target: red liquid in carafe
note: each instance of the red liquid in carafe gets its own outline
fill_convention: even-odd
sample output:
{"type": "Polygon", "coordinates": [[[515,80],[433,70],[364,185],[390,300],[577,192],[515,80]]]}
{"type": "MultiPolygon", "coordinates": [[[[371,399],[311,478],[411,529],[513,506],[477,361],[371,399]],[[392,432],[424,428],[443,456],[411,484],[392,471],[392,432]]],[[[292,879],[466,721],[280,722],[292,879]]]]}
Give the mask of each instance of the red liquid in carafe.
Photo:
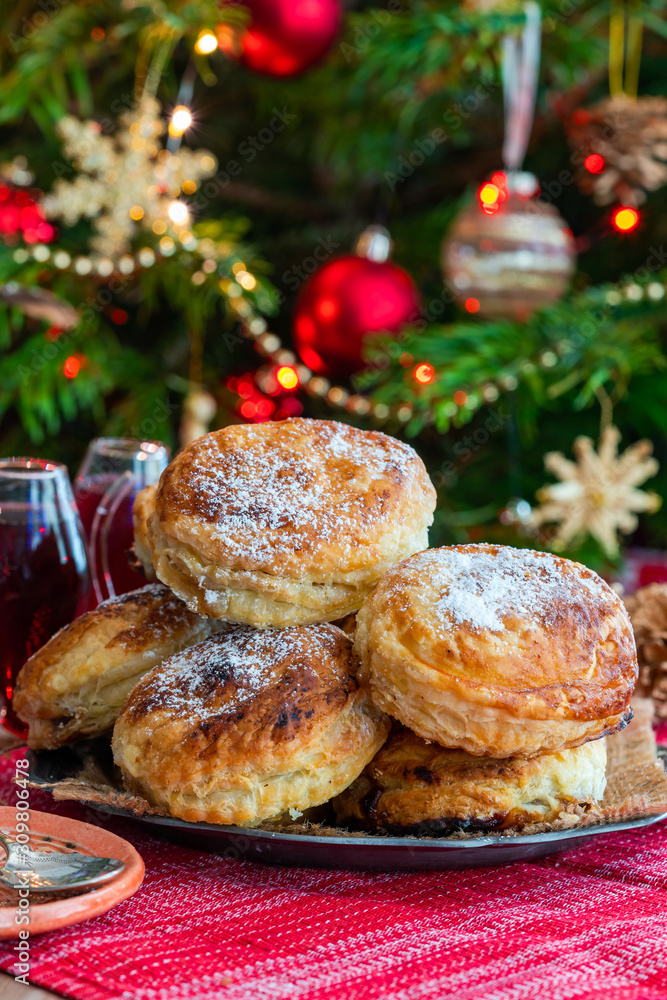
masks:
{"type": "MultiPolygon", "coordinates": [[[[121,501],[112,518],[108,538],[108,570],[115,593],[119,595],[146,585],[145,577],[130,567],[127,554],[133,543],[132,509],[138,488],[134,487],[128,496],[121,501]]],[[[80,514],[86,536],[90,543],[94,517],[100,502],[114,481],[114,477],[100,476],[85,481],[77,480],[74,485],[74,495],[80,514]]],[[[103,575],[102,546],[100,542],[95,553],[97,562],[99,576],[103,575]]],[[[106,597],[110,591],[106,579],[101,584],[106,597]]],[[[97,603],[94,592],[91,597],[91,607],[95,607],[97,603]]]]}
{"type": "Polygon", "coordinates": [[[65,529],[60,523],[45,528],[29,523],[13,523],[0,520],[0,675],[5,704],[3,724],[15,734],[23,736],[28,730],[11,709],[11,699],[17,674],[27,659],[43,645],[53,634],[86,610],[88,595],[88,575],[85,560],[72,554],[65,529]]]}

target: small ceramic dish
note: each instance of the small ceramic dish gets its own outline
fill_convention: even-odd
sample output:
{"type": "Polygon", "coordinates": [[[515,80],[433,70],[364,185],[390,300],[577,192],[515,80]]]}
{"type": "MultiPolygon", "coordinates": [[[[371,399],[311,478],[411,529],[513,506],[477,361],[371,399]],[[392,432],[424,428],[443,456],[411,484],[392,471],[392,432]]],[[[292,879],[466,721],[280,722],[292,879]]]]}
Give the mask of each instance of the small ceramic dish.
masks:
{"type": "MultiPolygon", "coordinates": [[[[19,892],[0,885],[0,939],[17,938],[21,930],[27,930],[31,936],[79,922],[105,912],[137,891],[144,877],[144,864],[139,854],[128,842],[100,828],[62,816],[30,810],[28,823],[30,847],[38,851],[80,852],[84,854],[118,858],[125,863],[125,868],[118,876],[102,886],[77,895],[54,899],[52,894],[31,892],[27,898],[21,899],[19,892]]],[[[17,809],[10,807],[0,807],[0,831],[10,838],[16,837],[17,809]]]]}

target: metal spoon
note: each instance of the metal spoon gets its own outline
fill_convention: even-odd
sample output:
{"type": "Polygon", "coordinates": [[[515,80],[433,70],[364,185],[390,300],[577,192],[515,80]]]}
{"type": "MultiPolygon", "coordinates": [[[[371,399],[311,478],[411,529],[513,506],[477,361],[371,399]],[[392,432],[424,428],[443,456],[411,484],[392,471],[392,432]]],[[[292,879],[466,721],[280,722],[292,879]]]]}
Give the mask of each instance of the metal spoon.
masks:
{"type": "Polygon", "coordinates": [[[8,854],[0,870],[0,883],[13,889],[28,889],[43,892],[61,892],[69,890],[78,891],[102,884],[120,873],[125,867],[125,862],[115,859],[84,855],[78,852],[64,853],[34,851],[29,847],[0,834],[0,842],[8,854]]]}

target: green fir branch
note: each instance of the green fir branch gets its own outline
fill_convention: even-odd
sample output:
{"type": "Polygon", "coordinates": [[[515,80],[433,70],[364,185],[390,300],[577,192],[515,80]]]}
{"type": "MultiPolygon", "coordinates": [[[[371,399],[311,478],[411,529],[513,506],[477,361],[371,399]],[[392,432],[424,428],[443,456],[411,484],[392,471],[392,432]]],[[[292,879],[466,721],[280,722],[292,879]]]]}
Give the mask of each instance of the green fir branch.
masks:
{"type": "Polygon", "coordinates": [[[593,287],[533,316],[526,324],[507,321],[471,322],[408,328],[397,339],[373,338],[368,347],[368,366],[352,379],[358,391],[370,391],[375,400],[394,408],[410,403],[413,414],[406,431],[413,436],[432,423],[440,433],[467,423],[485,402],[484,388],[492,389],[491,394],[516,389],[521,383],[537,405],[546,405],[577,389],[573,404],[576,410],[593,404],[598,388],[617,395],[632,377],[661,369],[666,364],[658,332],[667,319],[667,296],[654,300],[646,293],[647,286],[664,287],[667,273],[631,285],[643,291],[637,302],[612,285],[593,287]],[[419,388],[411,373],[412,366],[426,361],[436,369],[433,381],[419,388]],[[458,406],[453,397],[458,392],[466,393],[466,404],[458,406]]]}

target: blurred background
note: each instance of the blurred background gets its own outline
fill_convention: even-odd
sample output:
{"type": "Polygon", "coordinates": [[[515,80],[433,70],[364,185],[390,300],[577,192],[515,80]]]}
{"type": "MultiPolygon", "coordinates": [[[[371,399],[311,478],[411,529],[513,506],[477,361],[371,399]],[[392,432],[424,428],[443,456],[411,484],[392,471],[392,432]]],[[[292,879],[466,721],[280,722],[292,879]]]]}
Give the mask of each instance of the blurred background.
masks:
{"type": "Polygon", "coordinates": [[[233,422],[308,416],[341,420],[404,437],[422,454],[440,494],[433,544],[485,539],[560,551],[635,585],[667,577],[667,512],[658,508],[667,486],[665,330],[667,262],[667,29],[664,0],[634,3],[546,0],[542,3],[431,0],[374,4],[334,0],[256,0],[252,3],[21,0],[4,4],[0,75],[0,447],[3,455],[35,455],[66,463],[74,476],[93,437],[108,436],[161,441],[173,451],[198,435],[233,422]]]}

